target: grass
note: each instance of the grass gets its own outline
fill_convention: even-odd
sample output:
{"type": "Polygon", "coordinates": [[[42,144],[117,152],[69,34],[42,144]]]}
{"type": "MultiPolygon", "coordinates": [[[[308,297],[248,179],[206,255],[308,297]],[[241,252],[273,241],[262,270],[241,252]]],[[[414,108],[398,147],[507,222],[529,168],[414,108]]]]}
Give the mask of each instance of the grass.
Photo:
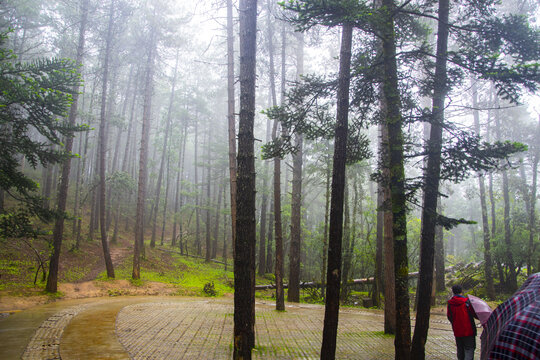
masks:
{"type": "MultiPolygon", "coordinates": [[[[210,283],[214,285],[215,296],[221,296],[227,293],[233,292],[233,281],[234,277],[232,271],[225,271],[222,265],[211,263],[207,263],[203,260],[185,257],[177,254],[165,254],[155,249],[146,248],[146,258],[141,261],[141,278],[138,280],[132,280],[132,259],[128,258],[119,266],[115,270],[116,279],[122,279],[129,280],[134,286],[142,286],[147,282],[159,282],[173,285],[178,289],[177,294],[182,295],[209,296],[204,290],[206,284],[207,288],[211,288],[210,283]]],[[[101,281],[107,281],[106,273],[102,272],[97,278],[101,281]]]]}

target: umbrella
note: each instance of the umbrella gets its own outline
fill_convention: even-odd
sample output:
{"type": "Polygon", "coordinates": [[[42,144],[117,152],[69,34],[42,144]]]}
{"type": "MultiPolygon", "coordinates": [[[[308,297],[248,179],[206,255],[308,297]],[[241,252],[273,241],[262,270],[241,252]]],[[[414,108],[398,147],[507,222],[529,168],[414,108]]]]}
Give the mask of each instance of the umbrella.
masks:
{"type": "Polygon", "coordinates": [[[518,291],[510,298],[495,309],[485,325],[481,338],[482,344],[481,359],[526,360],[531,360],[540,359],[540,317],[540,272],[530,276],[518,291]]]}
{"type": "Polygon", "coordinates": [[[488,304],[486,302],[479,298],[472,295],[468,295],[468,298],[471,304],[471,305],[475,312],[482,325],[486,325],[485,324],[489,318],[492,312],[492,310],[488,304]]]}

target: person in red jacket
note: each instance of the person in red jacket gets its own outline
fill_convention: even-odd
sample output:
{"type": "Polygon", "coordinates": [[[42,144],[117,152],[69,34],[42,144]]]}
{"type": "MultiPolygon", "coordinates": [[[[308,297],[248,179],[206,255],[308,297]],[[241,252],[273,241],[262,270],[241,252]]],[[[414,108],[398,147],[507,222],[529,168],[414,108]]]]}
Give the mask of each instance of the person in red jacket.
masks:
{"type": "Polygon", "coordinates": [[[476,327],[474,322],[474,318],[476,315],[468,299],[462,295],[462,287],[459,285],[452,286],[452,291],[454,295],[448,302],[447,311],[447,317],[452,325],[457,347],[457,358],[460,360],[473,360],[476,346],[476,327]]]}

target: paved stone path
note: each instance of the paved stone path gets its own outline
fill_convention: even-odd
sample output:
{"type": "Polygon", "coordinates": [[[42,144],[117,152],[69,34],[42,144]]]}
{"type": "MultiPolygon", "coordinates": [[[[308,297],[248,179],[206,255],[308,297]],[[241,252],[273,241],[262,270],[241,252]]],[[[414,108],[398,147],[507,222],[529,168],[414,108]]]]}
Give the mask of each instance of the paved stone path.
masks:
{"type": "MultiPolygon", "coordinates": [[[[60,310],[36,326],[36,330],[30,339],[21,339],[25,344],[24,352],[17,357],[3,356],[0,346],[0,358],[47,359],[182,359],[232,359],[233,309],[231,299],[214,299],[163,297],[127,297],[101,299],[74,305],[60,310]]],[[[256,311],[256,347],[253,352],[253,359],[319,359],[324,312],[323,306],[305,305],[288,305],[285,312],[275,312],[273,304],[258,301],[256,311]]],[[[381,360],[394,358],[393,338],[383,334],[383,315],[376,311],[345,308],[340,312],[336,359],[366,359],[381,360]]],[[[426,351],[426,359],[455,359],[455,345],[450,326],[444,316],[436,316],[432,317],[426,351]]],[[[4,324],[4,320],[0,320],[0,344],[4,333],[10,330],[4,324]]],[[[17,323],[16,314],[10,316],[13,325],[17,323]]]]}

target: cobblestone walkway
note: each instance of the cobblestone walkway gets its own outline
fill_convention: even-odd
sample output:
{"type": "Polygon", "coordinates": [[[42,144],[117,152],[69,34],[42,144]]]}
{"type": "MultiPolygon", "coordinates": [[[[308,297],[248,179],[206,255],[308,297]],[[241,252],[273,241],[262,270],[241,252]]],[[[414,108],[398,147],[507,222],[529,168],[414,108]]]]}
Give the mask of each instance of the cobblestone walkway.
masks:
{"type": "MultiPolygon", "coordinates": [[[[156,302],[132,305],[122,309],[117,318],[117,334],[120,342],[127,350],[132,359],[230,359],[232,355],[231,336],[233,329],[233,307],[229,304],[206,301],[187,303],[156,302]]],[[[256,348],[253,354],[255,359],[319,359],[324,312],[323,307],[296,306],[287,308],[287,312],[275,312],[273,306],[258,304],[256,314],[256,348]]],[[[393,338],[383,335],[383,317],[377,313],[346,309],[340,313],[336,359],[394,359],[393,338]]],[[[448,323],[437,316],[432,326],[427,347],[427,359],[453,359],[454,339],[448,323]]]]}
{"type": "MultiPolygon", "coordinates": [[[[135,299],[103,299],[93,302],[69,307],[60,311],[41,324],[24,351],[23,359],[60,359],[60,354],[64,360],[75,359],[107,359],[107,345],[111,349],[117,344],[115,359],[232,359],[233,308],[231,299],[212,299],[156,298],[146,297],[135,299]],[[89,340],[91,330],[111,333],[99,341],[89,340]],[[97,326],[99,330],[83,323],[76,324],[79,318],[92,318],[92,326],[97,326]],[[107,307],[110,311],[109,315],[102,315],[107,307]],[[62,335],[67,327],[69,336],[62,335]],[[122,346],[126,352],[122,355],[122,346]]],[[[256,347],[253,352],[253,359],[318,359],[321,344],[324,310],[323,306],[299,305],[288,305],[285,312],[276,312],[272,303],[258,303],[256,310],[256,347]]],[[[393,338],[383,334],[383,316],[377,312],[345,308],[340,312],[336,359],[381,360],[394,358],[393,338]]],[[[426,359],[455,359],[455,343],[450,327],[444,316],[436,316],[432,318],[426,350],[426,359]]]]}
{"type": "Polygon", "coordinates": [[[30,341],[22,357],[23,360],[61,359],[59,350],[61,338],[65,328],[72,319],[91,304],[81,304],[60,311],[42,323],[30,341]]]}

